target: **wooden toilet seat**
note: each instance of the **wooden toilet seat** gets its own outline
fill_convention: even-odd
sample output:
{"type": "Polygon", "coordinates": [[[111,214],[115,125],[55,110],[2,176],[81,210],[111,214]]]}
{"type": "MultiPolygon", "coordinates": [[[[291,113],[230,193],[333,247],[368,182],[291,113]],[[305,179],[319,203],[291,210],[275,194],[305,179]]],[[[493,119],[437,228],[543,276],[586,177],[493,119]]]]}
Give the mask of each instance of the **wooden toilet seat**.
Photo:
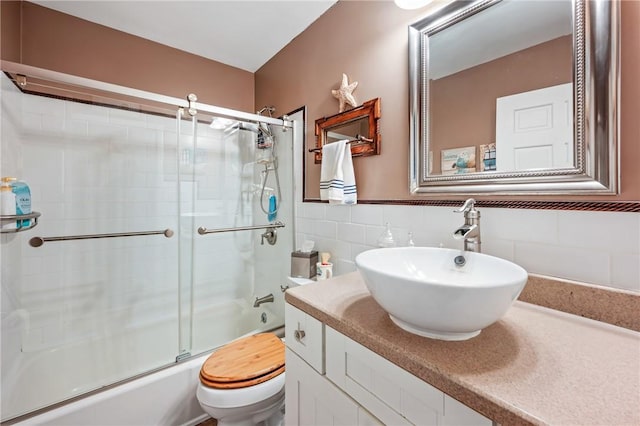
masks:
{"type": "Polygon", "coordinates": [[[249,336],[230,343],[213,353],[204,363],[200,371],[200,380],[203,385],[213,388],[224,389],[242,388],[259,384],[279,375],[285,371],[285,345],[274,333],[261,333],[249,336]]]}

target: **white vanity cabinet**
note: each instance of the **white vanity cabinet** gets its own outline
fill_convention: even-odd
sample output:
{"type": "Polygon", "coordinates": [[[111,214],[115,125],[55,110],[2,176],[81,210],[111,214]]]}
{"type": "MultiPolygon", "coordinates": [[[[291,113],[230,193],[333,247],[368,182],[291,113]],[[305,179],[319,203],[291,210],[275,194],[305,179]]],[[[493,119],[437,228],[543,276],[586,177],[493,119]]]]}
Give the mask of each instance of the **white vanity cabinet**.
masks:
{"type": "Polygon", "coordinates": [[[490,426],[493,422],[375,353],[287,303],[285,312],[286,372],[286,409],[285,422],[287,426],[300,425],[423,425],[490,426]]]}

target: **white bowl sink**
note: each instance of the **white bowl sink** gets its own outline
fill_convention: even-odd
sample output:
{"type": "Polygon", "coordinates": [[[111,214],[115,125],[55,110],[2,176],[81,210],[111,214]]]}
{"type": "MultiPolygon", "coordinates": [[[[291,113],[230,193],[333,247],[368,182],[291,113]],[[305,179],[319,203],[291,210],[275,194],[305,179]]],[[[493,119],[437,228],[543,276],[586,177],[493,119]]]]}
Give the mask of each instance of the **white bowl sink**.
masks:
{"type": "Polygon", "coordinates": [[[519,295],[527,281],[528,274],[522,267],[503,259],[483,254],[443,248],[415,247],[373,249],[360,254],[354,259],[357,267],[373,297],[389,315],[392,321],[406,331],[426,337],[444,340],[466,340],[479,334],[482,330],[502,317],[519,295]]]}

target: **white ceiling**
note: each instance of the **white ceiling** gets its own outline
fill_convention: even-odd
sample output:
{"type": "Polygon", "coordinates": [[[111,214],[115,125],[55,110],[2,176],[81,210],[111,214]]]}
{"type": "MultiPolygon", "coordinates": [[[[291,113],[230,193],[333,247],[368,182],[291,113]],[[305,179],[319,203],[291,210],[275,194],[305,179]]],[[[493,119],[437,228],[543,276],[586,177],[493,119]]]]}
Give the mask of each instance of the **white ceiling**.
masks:
{"type": "Polygon", "coordinates": [[[253,1],[237,0],[233,1],[211,0],[190,1],[164,0],[98,0],[94,1],[84,0],[39,0],[34,3],[93,22],[204,57],[252,72],[257,70],[334,4],[338,0],[290,0],[284,1],[262,0],[253,1]]]}

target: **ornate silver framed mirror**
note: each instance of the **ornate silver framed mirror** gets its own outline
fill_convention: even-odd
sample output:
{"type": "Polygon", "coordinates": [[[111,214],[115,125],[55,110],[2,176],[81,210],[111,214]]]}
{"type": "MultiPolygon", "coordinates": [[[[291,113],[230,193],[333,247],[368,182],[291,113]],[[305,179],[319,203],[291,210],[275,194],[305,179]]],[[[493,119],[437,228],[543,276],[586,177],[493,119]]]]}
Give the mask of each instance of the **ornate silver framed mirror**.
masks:
{"type": "Polygon", "coordinates": [[[445,193],[460,194],[616,194],[618,190],[619,5],[617,1],[603,0],[474,0],[453,2],[409,27],[410,107],[410,189],[413,194],[445,193]]]}

